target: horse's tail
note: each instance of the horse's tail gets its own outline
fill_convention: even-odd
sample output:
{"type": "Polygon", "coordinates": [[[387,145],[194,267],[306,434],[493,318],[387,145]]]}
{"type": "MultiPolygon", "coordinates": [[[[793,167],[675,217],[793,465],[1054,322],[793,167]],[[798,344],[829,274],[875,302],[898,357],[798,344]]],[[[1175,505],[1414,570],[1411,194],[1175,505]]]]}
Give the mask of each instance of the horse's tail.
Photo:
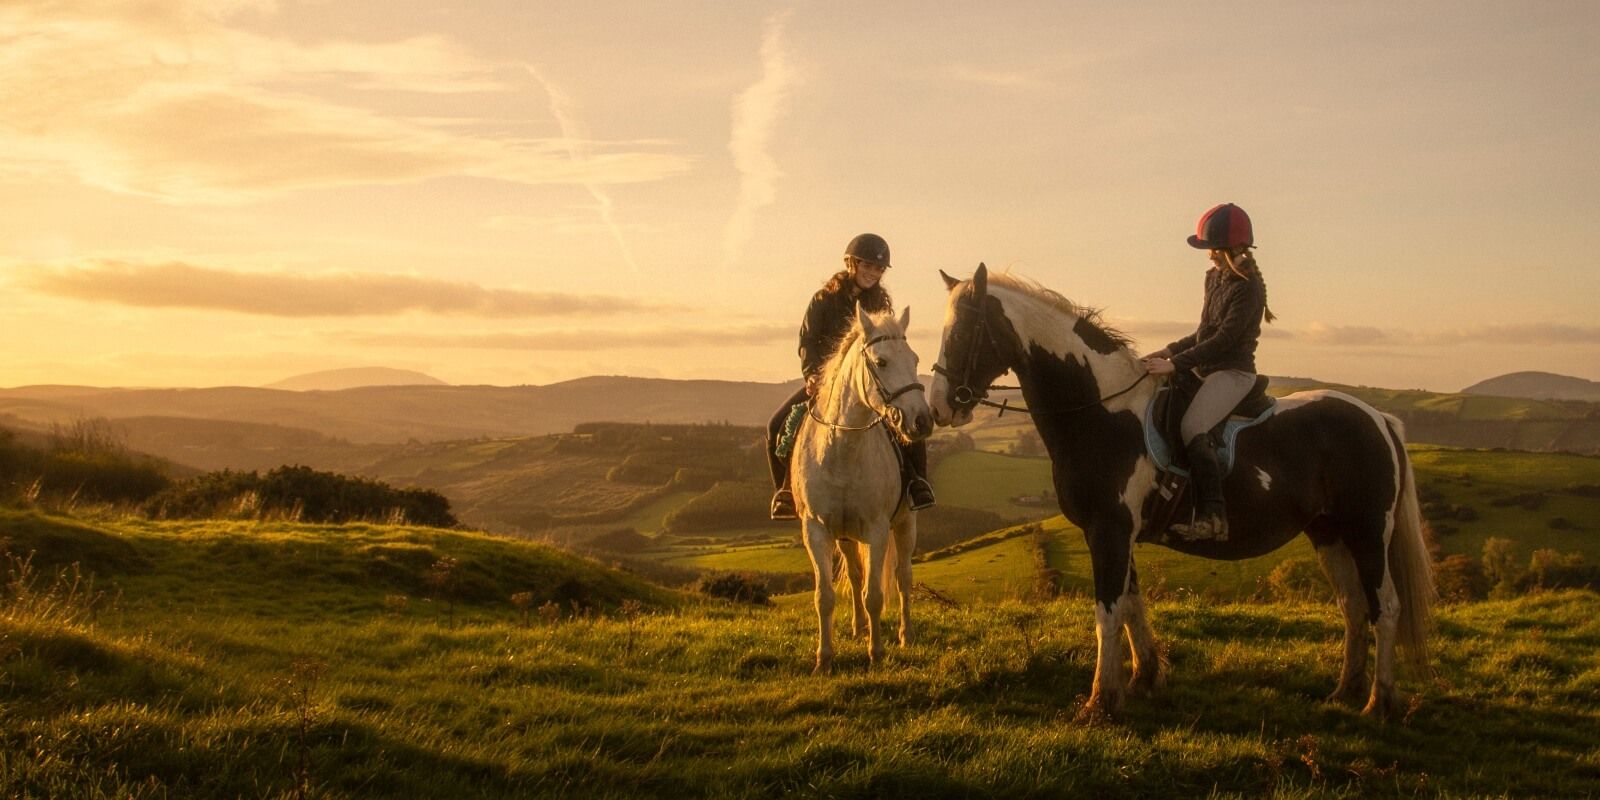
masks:
{"type": "Polygon", "coordinates": [[[1398,640],[1411,663],[1425,671],[1428,663],[1427,638],[1432,628],[1432,607],[1437,598],[1428,543],[1430,533],[1420,511],[1414,472],[1404,445],[1404,425],[1397,417],[1383,413],[1395,451],[1399,473],[1399,489],[1395,511],[1395,527],[1389,546],[1389,564],[1399,601],[1398,640]]]}

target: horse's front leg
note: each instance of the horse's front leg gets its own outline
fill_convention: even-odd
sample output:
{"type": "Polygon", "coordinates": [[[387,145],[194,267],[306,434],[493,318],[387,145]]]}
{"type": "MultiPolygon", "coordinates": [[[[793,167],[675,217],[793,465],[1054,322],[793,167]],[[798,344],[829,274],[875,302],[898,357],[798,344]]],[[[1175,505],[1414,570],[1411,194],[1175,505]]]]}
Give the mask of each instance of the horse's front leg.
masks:
{"type": "Polygon", "coordinates": [[[1147,694],[1160,687],[1164,679],[1163,665],[1158,645],[1148,620],[1145,602],[1138,582],[1136,570],[1130,559],[1130,572],[1129,589],[1123,599],[1124,612],[1123,616],[1124,626],[1131,650],[1133,674],[1129,686],[1131,693],[1135,695],[1147,694]]]}
{"type": "Polygon", "coordinates": [[[1131,525],[1091,526],[1084,532],[1090,553],[1095,589],[1095,609],[1097,656],[1094,680],[1090,696],[1079,714],[1080,718],[1114,717],[1122,710],[1127,691],[1122,638],[1131,603],[1128,598],[1131,579],[1131,525]]]}
{"type": "Polygon", "coordinates": [[[884,573],[888,538],[891,534],[888,519],[881,519],[866,526],[868,554],[866,568],[865,607],[867,614],[869,641],[869,659],[875,665],[882,661],[884,654],[881,617],[884,600],[884,573]]]}
{"type": "Polygon", "coordinates": [[[859,543],[853,540],[841,538],[838,542],[838,548],[843,559],[851,591],[852,607],[852,638],[859,638],[865,633],[867,616],[864,604],[863,566],[859,543]]]}
{"type": "Polygon", "coordinates": [[[815,587],[815,605],[819,627],[819,635],[814,674],[831,673],[834,653],[832,634],[832,618],[835,601],[833,582],[833,564],[834,542],[823,523],[808,516],[802,522],[803,538],[813,566],[815,587]]]}

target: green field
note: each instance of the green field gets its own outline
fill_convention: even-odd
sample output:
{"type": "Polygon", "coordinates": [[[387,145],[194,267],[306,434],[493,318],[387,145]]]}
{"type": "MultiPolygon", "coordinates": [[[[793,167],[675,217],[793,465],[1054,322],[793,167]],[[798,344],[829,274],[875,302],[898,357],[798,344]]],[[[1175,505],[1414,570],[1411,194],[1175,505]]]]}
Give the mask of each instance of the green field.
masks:
{"type": "MultiPolygon", "coordinates": [[[[1438,629],[1435,677],[1401,676],[1401,691],[1415,696],[1405,716],[1384,724],[1320,699],[1335,683],[1340,625],[1332,604],[1231,605],[1197,597],[1152,604],[1152,621],[1167,647],[1170,676],[1157,698],[1133,698],[1117,723],[1075,722],[1095,660],[1091,605],[1075,598],[1051,603],[979,602],[987,588],[954,608],[918,601],[919,643],[868,669],[863,643],[840,636],[836,675],[809,676],[816,624],[807,603],[761,608],[696,601],[538,545],[457,532],[389,527],[77,519],[5,510],[0,531],[13,551],[32,550],[45,578],[29,582],[11,564],[0,625],[0,779],[8,797],[602,797],[913,797],[1036,796],[1152,797],[1589,796],[1600,794],[1600,595],[1568,592],[1445,608],[1438,629]],[[516,591],[584,596],[525,621],[506,598],[516,591]],[[95,591],[47,579],[55,568],[75,561],[94,571],[95,591]],[[456,559],[455,579],[437,587],[427,576],[445,557],[456,559]]],[[[1008,566],[1032,560],[1028,536],[920,567],[930,580],[949,569],[968,579],[990,575],[1003,595],[1008,566]]]]}
{"type": "Polygon", "coordinates": [[[993,512],[1010,519],[1040,519],[1058,512],[1052,502],[1040,507],[1026,507],[1013,504],[1009,498],[1025,494],[1037,496],[1053,490],[1048,459],[1009,456],[979,451],[953,453],[940,461],[930,477],[941,503],[993,512]]]}

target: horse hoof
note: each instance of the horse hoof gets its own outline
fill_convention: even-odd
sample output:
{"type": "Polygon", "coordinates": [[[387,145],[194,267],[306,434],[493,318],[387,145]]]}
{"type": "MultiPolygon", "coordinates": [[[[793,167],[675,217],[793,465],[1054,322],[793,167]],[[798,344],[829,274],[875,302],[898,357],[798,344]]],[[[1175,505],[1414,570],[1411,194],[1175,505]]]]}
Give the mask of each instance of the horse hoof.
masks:
{"type": "Polygon", "coordinates": [[[1358,686],[1339,687],[1325,698],[1325,702],[1352,707],[1361,705],[1362,691],[1358,686]]]}
{"type": "Polygon", "coordinates": [[[814,667],[812,675],[831,675],[833,670],[832,660],[819,658],[814,667]]]}
{"type": "Polygon", "coordinates": [[[1399,715],[1400,707],[1397,695],[1391,691],[1380,693],[1375,692],[1361,712],[1363,716],[1382,721],[1386,721],[1399,715]]]}
{"type": "Polygon", "coordinates": [[[1155,692],[1162,684],[1163,675],[1159,670],[1151,669],[1151,670],[1135,672],[1129,684],[1129,694],[1136,697],[1147,696],[1155,692]]]}
{"type": "Polygon", "coordinates": [[[1078,723],[1090,725],[1114,722],[1120,713],[1122,704],[1120,699],[1108,699],[1100,695],[1094,695],[1082,706],[1076,715],[1075,719],[1078,723]]]}

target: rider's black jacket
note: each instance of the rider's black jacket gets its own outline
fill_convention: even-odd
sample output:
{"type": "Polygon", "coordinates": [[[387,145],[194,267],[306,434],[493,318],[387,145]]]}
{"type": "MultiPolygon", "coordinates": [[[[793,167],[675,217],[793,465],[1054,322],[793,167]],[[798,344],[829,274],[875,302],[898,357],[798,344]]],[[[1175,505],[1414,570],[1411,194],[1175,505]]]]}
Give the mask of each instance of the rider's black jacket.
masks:
{"type": "Polygon", "coordinates": [[[1202,375],[1227,369],[1256,373],[1254,355],[1260,334],[1266,299],[1265,285],[1259,274],[1252,272],[1247,279],[1232,272],[1213,268],[1206,272],[1203,313],[1197,331],[1166,346],[1173,364],[1179,370],[1197,369],[1202,375]]]}
{"type": "Polygon", "coordinates": [[[822,369],[851,326],[858,297],[868,311],[880,311],[889,309],[889,299],[881,284],[861,293],[852,280],[847,277],[843,280],[834,280],[814,295],[807,309],[800,329],[798,353],[802,364],[802,374],[808,377],[822,369]]]}

